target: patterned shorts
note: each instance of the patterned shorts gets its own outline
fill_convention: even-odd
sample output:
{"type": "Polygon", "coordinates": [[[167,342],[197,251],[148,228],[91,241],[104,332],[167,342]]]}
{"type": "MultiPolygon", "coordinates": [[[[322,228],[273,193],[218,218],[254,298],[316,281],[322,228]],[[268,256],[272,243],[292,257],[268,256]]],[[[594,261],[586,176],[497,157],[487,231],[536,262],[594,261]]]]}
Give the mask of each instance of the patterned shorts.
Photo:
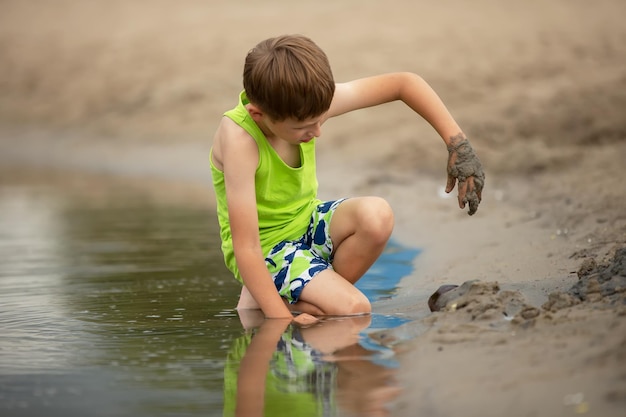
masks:
{"type": "Polygon", "coordinates": [[[276,287],[280,295],[286,299],[289,303],[294,304],[298,301],[302,291],[307,283],[318,273],[327,269],[332,269],[333,246],[329,231],[331,218],[337,208],[345,199],[320,203],[312,214],[309,226],[304,236],[298,240],[281,242],[272,248],[265,259],[266,264],[273,278],[276,287]]]}

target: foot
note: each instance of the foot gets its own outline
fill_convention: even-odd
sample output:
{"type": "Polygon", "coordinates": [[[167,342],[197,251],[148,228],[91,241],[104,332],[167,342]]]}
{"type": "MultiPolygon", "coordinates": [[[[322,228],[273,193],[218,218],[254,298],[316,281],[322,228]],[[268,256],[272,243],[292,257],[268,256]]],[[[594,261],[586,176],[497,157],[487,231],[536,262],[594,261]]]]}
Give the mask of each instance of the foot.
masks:
{"type": "Polygon", "coordinates": [[[238,310],[255,310],[260,309],[259,305],[245,286],[242,289],[240,296],[239,301],[236,308],[238,310]]]}

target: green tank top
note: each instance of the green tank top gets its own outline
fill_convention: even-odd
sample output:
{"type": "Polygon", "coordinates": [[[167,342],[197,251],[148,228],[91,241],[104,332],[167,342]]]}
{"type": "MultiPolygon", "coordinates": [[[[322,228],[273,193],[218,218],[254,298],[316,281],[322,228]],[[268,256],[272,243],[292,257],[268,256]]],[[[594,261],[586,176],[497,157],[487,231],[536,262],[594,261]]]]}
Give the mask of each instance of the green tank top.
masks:
{"type": "MultiPolygon", "coordinates": [[[[315,140],[300,144],[301,166],[297,168],[290,167],[279,156],[272,147],[259,127],[250,116],[245,106],[249,102],[244,92],[241,92],[238,106],[224,114],[248,132],[255,141],[259,150],[259,161],[255,176],[255,188],[261,246],[264,254],[281,241],[298,239],[306,232],[312,212],[321,201],[317,197],[318,182],[316,177],[315,140]]],[[[243,282],[235,261],[226,200],[226,193],[223,172],[216,168],[210,157],[213,183],[217,204],[217,212],[220,228],[221,246],[226,265],[240,282],[243,282]]]]}

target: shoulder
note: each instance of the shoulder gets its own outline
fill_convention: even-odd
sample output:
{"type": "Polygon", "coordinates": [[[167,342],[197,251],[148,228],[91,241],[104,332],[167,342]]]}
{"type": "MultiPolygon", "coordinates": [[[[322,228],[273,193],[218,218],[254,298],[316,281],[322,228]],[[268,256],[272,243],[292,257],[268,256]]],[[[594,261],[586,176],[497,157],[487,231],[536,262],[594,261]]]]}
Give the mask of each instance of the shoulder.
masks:
{"type": "Polygon", "coordinates": [[[258,148],[255,141],[248,132],[228,117],[223,116],[219,124],[213,139],[211,156],[214,164],[218,169],[223,170],[225,159],[231,159],[238,156],[241,157],[240,163],[244,161],[246,157],[249,158],[258,158],[258,148]]]}

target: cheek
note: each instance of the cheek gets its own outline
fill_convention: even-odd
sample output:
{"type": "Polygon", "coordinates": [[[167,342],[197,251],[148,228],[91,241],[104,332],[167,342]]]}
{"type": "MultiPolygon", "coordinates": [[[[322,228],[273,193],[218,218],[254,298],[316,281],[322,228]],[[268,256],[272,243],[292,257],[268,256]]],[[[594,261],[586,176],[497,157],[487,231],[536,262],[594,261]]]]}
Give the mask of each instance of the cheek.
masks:
{"type": "Polygon", "coordinates": [[[307,134],[306,130],[301,129],[297,129],[299,130],[294,131],[291,136],[292,138],[296,138],[298,139],[303,138],[307,134]]]}

